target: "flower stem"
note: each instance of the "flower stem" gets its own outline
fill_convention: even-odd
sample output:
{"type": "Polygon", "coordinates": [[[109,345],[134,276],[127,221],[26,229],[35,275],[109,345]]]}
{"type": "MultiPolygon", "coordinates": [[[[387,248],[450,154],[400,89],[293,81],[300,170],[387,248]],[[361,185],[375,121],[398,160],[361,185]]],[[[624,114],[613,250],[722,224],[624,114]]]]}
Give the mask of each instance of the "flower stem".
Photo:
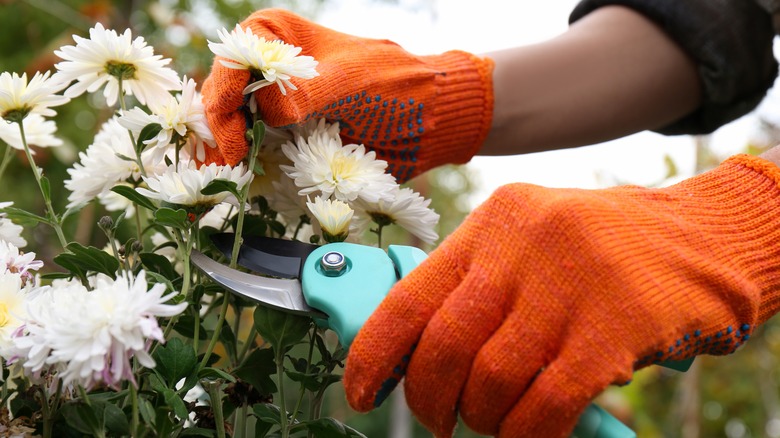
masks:
{"type": "Polygon", "coordinates": [[[382,248],[382,234],[383,226],[382,224],[378,224],[376,231],[376,233],[378,237],[378,247],[381,248],[382,248]]]}
{"type": "MultiPolygon", "coordinates": [[[[294,424],[297,415],[300,409],[306,390],[305,384],[302,382],[300,385],[299,397],[294,410],[293,410],[291,419],[291,423],[294,424]]],[[[306,373],[308,374],[311,365],[311,361],[313,356],[313,351],[315,343],[316,331],[316,327],[313,332],[311,330],[309,334],[310,338],[310,342],[307,360],[307,368],[306,373]]]]}
{"type": "Polygon", "coordinates": [[[243,438],[246,436],[246,432],[248,409],[248,404],[245,400],[240,409],[236,414],[236,419],[234,427],[234,438],[243,438]]]}
{"type": "Polygon", "coordinates": [[[284,367],[283,363],[284,359],[284,348],[276,348],[275,354],[276,358],[275,359],[277,369],[279,398],[281,438],[288,438],[289,434],[289,429],[285,399],[284,384],[284,367]]]}
{"type": "MultiPolygon", "coordinates": [[[[240,191],[240,199],[238,200],[239,208],[234,241],[231,254],[232,256],[230,263],[230,267],[234,270],[237,266],[238,255],[242,241],[241,235],[243,228],[245,212],[245,207],[249,192],[251,182],[251,178],[240,191]]],[[[224,294],[218,321],[209,344],[200,365],[201,370],[204,367],[211,355],[215,346],[219,339],[229,306],[229,296],[224,294]]],[[[249,153],[249,164],[248,168],[250,172],[254,172],[255,165],[257,154],[257,149],[256,142],[253,141],[249,153]]]]}
{"type": "Polygon", "coordinates": [[[67,241],[62,230],[60,222],[55,213],[51,203],[50,194],[43,188],[42,177],[38,168],[33,158],[29,147],[27,143],[23,123],[20,119],[17,123],[19,127],[21,138],[26,156],[33,171],[34,176],[44,199],[45,204],[50,225],[54,228],[62,247],[67,248],[67,241]]]}
{"type": "Polygon", "coordinates": [[[239,365],[243,363],[250,349],[254,346],[257,333],[254,326],[250,326],[250,331],[240,353],[239,353],[237,362],[239,365]]]}
{"type": "Polygon", "coordinates": [[[131,423],[130,430],[131,436],[137,436],[137,431],[139,423],[139,415],[138,394],[137,389],[133,383],[131,382],[129,386],[130,387],[131,407],[131,423]]]}
{"type": "Polygon", "coordinates": [[[1,163],[0,164],[0,179],[1,181],[6,169],[12,158],[13,154],[13,148],[10,144],[6,144],[5,152],[1,163]]]}
{"type": "Polygon", "coordinates": [[[211,402],[210,402],[214,417],[217,435],[218,438],[226,438],[224,423],[224,416],[222,408],[222,388],[221,390],[222,382],[219,380],[208,383],[208,390],[211,402]]]}
{"type": "MultiPolygon", "coordinates": [[[[146,176],[145,169],[141,157],[141,151],[136,146],[136,142],[133,133],[128,129],[132,144],[136,154],[136,163],[138,164],[140,172],[142,176],[146,176]]],[[[126,114],[126,106],[125,95],[123,87],[123,79],[120,74],[117,78],[119,91],[118,98],[122,112],[126,114]]]]}

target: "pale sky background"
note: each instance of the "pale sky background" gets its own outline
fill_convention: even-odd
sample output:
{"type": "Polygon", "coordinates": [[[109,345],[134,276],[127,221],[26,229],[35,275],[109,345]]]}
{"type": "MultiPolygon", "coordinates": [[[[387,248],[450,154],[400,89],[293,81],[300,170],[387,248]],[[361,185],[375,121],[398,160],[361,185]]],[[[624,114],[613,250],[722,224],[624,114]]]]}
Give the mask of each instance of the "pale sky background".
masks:
{"type": "MultiPolygon", "coordinates": [[[[567,30],[569,14],[577,0],[532,1],[528,0],[401,0],[397,3],[366,0],[343,0],[329,3],[316,21],[340,31],[366,37],[391,39],[411,52],[419,55],[440,53],[452,49],[481,53],[542,41],[553,37],[567,30]]],[[[642,185],[654,184],[663,178],[666,170],[663,160],[665,153],[672,157],[682,174],[691,174],[694,164],[693,139],[687,136],[670,137],[645,132],[609,142],[575,149],[505,157],[475,157],[467,166],[474,170],[479,188],[472,199],[474,204],[481,202],[500,185],[513,182],[526,182],[552,187],[599,188],[613,179],[642,185]]],[[[741,150],[756,126],[755,117],[747,116],[719,129],[711,138],[713,149],[724,157],[741,150]]]]}

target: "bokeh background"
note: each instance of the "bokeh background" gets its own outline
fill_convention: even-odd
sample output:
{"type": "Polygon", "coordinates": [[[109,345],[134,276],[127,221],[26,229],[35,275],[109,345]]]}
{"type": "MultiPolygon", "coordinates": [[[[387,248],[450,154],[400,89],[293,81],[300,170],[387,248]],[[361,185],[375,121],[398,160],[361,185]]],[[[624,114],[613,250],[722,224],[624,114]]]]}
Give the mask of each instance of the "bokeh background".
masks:
{"type": "MultiPolygon", "coordinates": [[[[206,40],[217,40],[216,30],[233,26],[256,9],[273,6],[287,8],[338,30],[363,36],[392,39],[414,53],[427,54],[456,48],[480,53],[521,44],[531,44],[564,32],[575,0],[556,0],[551,2],[491,0],[470,1],[456,0],[171,0],[0,0],[0,71],[27,72],[50,70],[58,60],[52,51],[73,43],[72,34],[85,35],[97,21],[120,32],[129,27],[134,36],[143,36],[159,53],[173,60],[173,68],[201,83],[208,74],[212,58],[206,40]]],[[[433,200],[432,206],[441,216],[438,233],[444,238],[460,223],[468,212],[500,185],[511,182],[527,182],[549,186],[595,188],[627,183],[651,186],[664,185],[711,168],[727,156],[738,152],[759,153],[780,141],[780,106],[772,91],[762,105],[753,112],[707,136],[664,137],[653,133],[642,133],[607,143],[574,149],[506,158],[478,157],[465,166],[445,166],[416,179],[409,184],[433,200]]],[[[729,357],[699,357],[688,372],[680,373],[655,367],[639,371],[629,386],[608,389],[596,402],[635,429],[641,437],[780,437],[780,326],[776,318],[768,322],[747,345],[729,357]]],[[[57,111],[58,135],[66,143],[60,148],[38,149],[36,159],[52,182],[67,179],[66,171],[91,142],[99,125],[112,114],[87,94],[57,111]]],[[[341,419],[371,437],[405,438],[430,436],[403,409],[400,396],[370,414],[355,414],[345,403],[338,384],[330,388],[325,414],[341,419]]],[[[15,201],[15,206],[32,211],[43,211],[42,201],[25,161],[20,155],[0,188],[0,201],[15,201]]],[[[79,242],[101,247],[105,238],[94,223],[106,212],[94,204],[65,224],[79,242]]],[[[25,232],[30,245],[42,260],[48,261],[58,246],[47,247],[53,236],[48,228],[29,226],[25,232]]],[[[60,184],[52,187],[56,211],[63,211],[68,193],[60,184]]],[[[417,244],[400,233],[389,238],[395,243],[417,244]]],[[[457,437],[476,437],[464,427],[458,428],[457,437]]]]}

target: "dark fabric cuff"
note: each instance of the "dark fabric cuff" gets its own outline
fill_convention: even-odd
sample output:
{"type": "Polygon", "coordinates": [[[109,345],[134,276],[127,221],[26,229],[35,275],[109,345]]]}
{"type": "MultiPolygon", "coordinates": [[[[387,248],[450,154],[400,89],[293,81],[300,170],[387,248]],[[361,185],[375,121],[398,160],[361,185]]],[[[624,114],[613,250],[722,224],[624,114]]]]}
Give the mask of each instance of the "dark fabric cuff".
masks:
{"type": "Polygon", "coordinates": [[[778,66],[772,51],[774,33],[770,14],[752,0],[582,0],[572,12],[568,21],[573,23],[599,7],[610,5],[619,5],[634,9],[656,23],[691,56],[697,65],[703,88],[703,101],[698,109],[679,120],[656,131],[667,135],[690,134],[707,134],[721,126],[746,114],[755,108],[772,86],[777,75],[778,66]]]}

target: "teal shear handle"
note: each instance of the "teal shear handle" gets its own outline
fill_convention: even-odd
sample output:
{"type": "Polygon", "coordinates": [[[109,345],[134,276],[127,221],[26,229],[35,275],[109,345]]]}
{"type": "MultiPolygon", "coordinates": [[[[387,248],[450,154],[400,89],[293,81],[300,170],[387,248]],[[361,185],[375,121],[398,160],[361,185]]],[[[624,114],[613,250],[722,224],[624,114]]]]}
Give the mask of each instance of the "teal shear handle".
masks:
{"type": "MultiPolygon", "coordinates": [[[[386,254],[383,249],[348,243],[333,243],[318,247],[306,260],[301,275],[304,296],[309,306],[324,312],[330,316],[323,323],[329,328],[335,331],[345,348],[351,344],[360,329],[397,281],[418,266],[427,256],[423,251],[416,247],[390,245],[386,254]]],[[[579,438],[629,438],[637,436],[633,431],[598,406],[591,404],[581,416],[572,436],[579,438]]]]}

